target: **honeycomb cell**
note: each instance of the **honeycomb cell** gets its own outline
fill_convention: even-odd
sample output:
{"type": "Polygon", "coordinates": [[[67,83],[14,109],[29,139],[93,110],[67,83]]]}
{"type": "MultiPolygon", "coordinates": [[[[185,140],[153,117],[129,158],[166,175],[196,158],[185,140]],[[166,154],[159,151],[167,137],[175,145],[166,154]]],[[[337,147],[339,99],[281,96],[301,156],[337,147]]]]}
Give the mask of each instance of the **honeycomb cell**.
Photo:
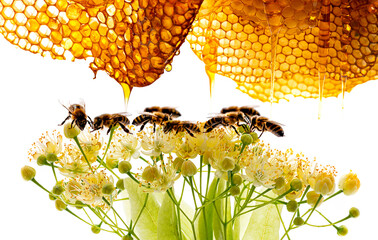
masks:
{"type": "Polygon", "coordinates": [[[345,1],[340,0],[324,1],[290,0],[273,0],[269,1],[257,0],[250,1],[230,0],[206,0],[202,5],[187,39],[196,55],[203,60],[206,66],[206,71],[212,72],[211,76],[215,73],[231,78],[238,84],[238,89],[259,100],[276,102],[281,99],[288,99],[292,96],[313,97],[319,97],[319,74],[326,76],[323,92],[323,97],[336,96],[342,91],[341,75],[347,77],[346,91],[350,91],[354,86],[373,79],[378,79],[377,73],[378,67],[378,36],[376,0],[361,1],[357,0],[345,1]],[[211,43],[216,43],[216,52],[210,53],[205,51],[210,43],[209,38],[205,36],[212,36],[211,43]],[[275,84],[273,97],[270,92],[273,81],[280,84],[275,84]],[[274,70],[275,79],[271,78],[274,70]]]}
{"type": "MultiPolygon", "coordinates": [[[[107,72],[110,76],[123,85],[129,85],[130,90],[133,86],[141,87],[149,85],[158,79],[164,71],[166,65],[171,65],[173,58],[186,37],[203,0],[161,0],[157,1],[137,0],[0,0],[0,33],[11,43],[31,52],[58,59],[69,57],[73,60],[78,59],[95,58],[89,66],[95,74],[100,70],[107,72]]],[[[220,28],[220,22],[213,27],[220,28]]],[[[238,24],[235,28],[241,28],[238,24]]],[[[238,23],[234,18],[233,22],[238,23]]],[[[238,41],[233,44],[238,45],[238,41]]],[[[236,37],[236,33],[232,32],[236,37]]]]}

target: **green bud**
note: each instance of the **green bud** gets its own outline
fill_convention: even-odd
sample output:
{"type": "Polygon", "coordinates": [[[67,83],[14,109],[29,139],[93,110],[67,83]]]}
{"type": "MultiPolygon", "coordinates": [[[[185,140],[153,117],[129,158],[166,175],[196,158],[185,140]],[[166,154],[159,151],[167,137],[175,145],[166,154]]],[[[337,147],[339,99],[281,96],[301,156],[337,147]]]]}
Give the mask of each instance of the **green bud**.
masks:
{"type": "Polygon", "coordinates": [[[63,129],[64,135],[67,138],[73,138],[79,135],[80,131],[79,127],[75,124],[73,124],[70,122],[66,122],[64,125],[63,129]]]}
{"type": "Polygon", "coordinates": [[[75,202],[76,207],[75,205],[76,209],[80,209],[79,210],[83,208],[84,206],[84,205],[81,201],[77,200],[75,202]]]}
{"type": "Polygon", "coordinates": [[[41,166],[49,164],[47,162],[46,156],[44,155],[40,155],[37,159],[37,163],[40,167],[41,166]]]}
{"type": "Polygon", "coordinates": [[[240,188],[237,186],[232,186],[230,189],[230,193],[232,196],[236,196],[240,194],[240,188]]]}
{"type": "Polygon", "coordinates": [[[98,225],[94,225],[91,227],[91,231],[95,234],[96,234],[100,233],[101,229],[98,225]]]}
{"type": "Polygon", "coordinates": [[[233,170],[231,171],[234,173],[238,173],[240,170],[240,166],[237,164],[235,164],[235,166],[233,170]]]}
{"type": "Polygon", "coordinates": [[[67,207],[66,203],[65,203],[60,199],[56,199],[55,204],[55,206],[58,211],[62,211],[66,209],[67,207]]]}
{"type": "Polygon", "coordinates": [[[293,222],[296,226],[300,226],[304,224],[304,220],[300,217],[298,216],[294,218],[293,222]]]}
{"type": "Polygon", "coordinates": [[[111,195],[115,189],[114,185],[111,183],[106,183],[102,188],[102,193],[106,195],[111,195]]]}
{"type": "Polygon", "coordinates": [[[49,199],[53,201],[54,201],[58,198],[53,195],[54,194],[49,193],[49,199]]]}
{"type": "Polygon", "coordinates": [[[232,183],[237,186],[238,186],[243,182],[243,178],[239,175],[241,174],[236,174],[232,176],[232,183]]]}
{"type": "Polygon", "coordinates": [[[345,225],[341,225],[341,226],[337,228],[337,233],[339,236],[343,236],[347,235],[348,231],[348,229],[345,225]]]}
{"type": "Polygon", "coordinates": [[[190,160],[186,160],[188,161],[183,162],[181,169],[181,172],[183,176],[188,177],[194,176],[197,172],[197,168],[194,163],[190,160]]]}
{"type": "Polygon", "coordinates": [[[278,190],[285,186],[285,181],[284,177],[280,177],[274,180],[275,182],[275,188],[278,190]]]}
{"type": "Polygon", "coordinates": [[[176,157],[173,162],[173,166],[176,171],[180,171],[183,163],[184,161],[185,160],[179,157],[176,157]]]}
{"type": "Polygon", "coordinates": [[[59,184],[56,184],[53,188],[52,193],[56,195],[61,195],[65,190],[63,186],[59,184]]]}
{"type": "Polygon", "coordinates": [[[290,186],[292,189],[292,190],[296,191],[300,191],[302,189],[303,185],[302,181],[299,179],[293,179],[290,184],[290,186]]]}
{"type": "Polygon", "coordinates": [[[116,188],[120,189],[121,190],[125,190],[124,181],[124,179],[119,179],[116,184],[116,188]]]}
{"type": "Polygon", "coordinates": [[[251,135],[253,139],[253,143],[254,143],[259,140],[259,136],[256,132],[252,132],[254,133],[251,133],[251,135]]]}
{"type": "Polygon", "coordinates": [[[239,126],[237,129],[239,133],[244,134],[246,131],[247,125],[241,125],[243,126],[239,126]]]}
{"type": "Polygon", "coordinates": [[[122,237],[122,240],[133,240],[133,239],[130,235],[126,235],[122,237]]]}
{"type": "Polygon", "coordinates": [[[54,153],[48,153],[46,156],[46,160],[51,163],[52,163],[58,160],[57,155],[54,153]]]}
{"type": "Polygon", "coordinates": [[[221,164],[221,169],[224,171],[230,171],[234,169],[235,167],[235,163],[233,159],[229,157],[226,157],[221,161],[220,166],[221,164]]]}
{"type": "Polygon", "coordinates": [[[21,174],[24,180],[28,181],[32,180],[35,176],[36,175],[36,171],[33,167],[27,166],[25,166],[21,168],[21,174]]]}
{"type": "Polygon", "coordinates": [[[118,168],[119,172],[122,173],[128,173],[132,168],[132,166],[130,162],[128,161],[121,161],[120,163],[119,161],[118,168]]]}
{"type": "Polygon", "coordinates": [[[248,133],[246,133],[242,135],[241,138],[241,142],[245,145],[249,145],[254,142],[252,141],[254,140],[252,136],[248,133]]]}
{"type": "Polygon", "coordinates": [[[158,168],[154,166],[147,166],[144,170],[142,174],[142,179],[143,179],[148,182],[152,182],[160,178],[160,174],[158,168]]]}
{"type": "Polygon", "coordinates": [[[297,201],[292,200],[288,202],[286,206],[288,211],[291,212],[295,212],[297,210],[298,206],[298,205],[297,201]]]}
{"type": "Polygon", "coordinates": [[[107,167],[109,167],[111,169],[117,168],[119,160],[117,159],[106,158],[106,163],[107,167]]]}
{"type": "Polygon", "coordinates": [[[349,215],[354,218],[357,218],[360,214],[360,213],[359,209],[358,209],[354,207],[352,207],[349,211],[349,215]]]}

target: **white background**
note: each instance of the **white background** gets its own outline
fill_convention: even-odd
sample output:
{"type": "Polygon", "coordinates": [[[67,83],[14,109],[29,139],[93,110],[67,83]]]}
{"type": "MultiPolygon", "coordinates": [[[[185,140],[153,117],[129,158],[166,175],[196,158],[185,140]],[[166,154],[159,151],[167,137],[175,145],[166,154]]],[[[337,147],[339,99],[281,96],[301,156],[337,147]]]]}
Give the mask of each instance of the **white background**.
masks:
{"type": "MultiPolygon", "coordinates": [[[[378,115],[377,111],[378,95],[378,83],[374,81],[356,87],[345,99],[345,109],[341,111],[341,99],[331,98],[325,100],[321,121],[317,119],[317,100],[294,99],[290,102],[275,103],[270,116],[270,105],[253,99],[235,89],[236,85],[232,80],[217,76],[212,100],[209,96],[209,86],[203,63],[194,56],[186,42],[181,49],[181,54],[173,59],[173,71],[163,74],[161,78],[149,87],[133,89],[128,110],[134,117],[147,106],[156,105],[177,107],[183,114],[183,119],[194,120],[206,120],[209,113],[218,112],[221,107],[232,105],[259,105],[260,113],[284,124],[286,138],[276,138],[267,133],[261,138],[283,149],[290,147],[309,156],[316,156],[319,163],[335,165],[340,175],[346,173],[351,169],[358,174],[361,181],[361,187],[358,194],[350,197],[338,197],[320,208],[324,214],[333,220],[337,220],[347,215],[350,207],[354,206],[360,208],[361,216],[357,219],[352,219],[343,223],[349,227],[349,234],[342,239],[359,239],[363,236],[376,236],[375,222],[378,211],[376,207],[377,191],[377,183],[378,115]]],[[[120,85],[103,72],[98,72],[97,79],[93,80],[93,74],[88,67],[89,61],[64,61],[52,60],[18,49],[0,37],[0,93],[1,115],[0,120],[1,152],[1,187],[0,200],[1,212],[0,239],[52,239],[56,240],[75,239],[85,240],[108,239],[120,239],[115,235],[101,233],[97,235],[92,234],[89,227],[75,219],[65,212],[58,212],[46,194],[32,183],[23,181],[20,175],[20,168],[26,164],[37,166],[27,161],[27,152],[31,145],[44,132],[55,128],[67,115],[67,111],[60,105],[59,100],[67,101],[80,98],[85,100],[88,114],[93,117],[104,112],[112,113],[124,111],[123,94],[120,85]]],[[[304,227],[297,230],[291,235],[291,239],[339,239],[334,228],[316,228],[304,227]]],[[[37,180],[53,183],[51,174],[37,167],[37,180]]]]}

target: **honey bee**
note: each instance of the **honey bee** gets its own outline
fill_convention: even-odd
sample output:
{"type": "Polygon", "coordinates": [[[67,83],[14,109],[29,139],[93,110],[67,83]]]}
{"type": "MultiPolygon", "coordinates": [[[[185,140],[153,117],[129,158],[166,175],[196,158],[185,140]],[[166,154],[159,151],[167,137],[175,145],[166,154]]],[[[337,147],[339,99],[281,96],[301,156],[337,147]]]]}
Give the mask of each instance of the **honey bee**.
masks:
{"type": "Polygon", "coordinates": [[[260,116],[260,114],[254,107],[248,106],[240,106],[242,107],[235,106],[232,106],[224,108],[221,109],[221,113],[224,114],[230,112],[238,112],[238,111],[242,112],[249,117],[256,115],[260,116]]]}
{"type": "Polygon", "coordinates": [[[171,120],[172,120],[171,116],[167,114],[159,112],[154,112],[152,113],[147,112],[143,113],[134,119],[132,123],[133,125],[137,126],[141,125],[139,132],[140,130],[141,132],[147,123],[153,124],[153,129],[155,132],[156,125],[164,125],[165,122],[171,120]]]}
{"type": "Polygon", "coordinates": [[[167,133],[171,131],[175,131],[176,133],[180,132],[187,131],[190,136],[194,137],[194,134],[192,133],[200,133],[201,131],[197,124],[187,121],[174,120],[170,120],[170,121],[165,122],[165,125],[163,129],[164,133],[167,133]]]}
{"type": "Polygon", "coordinates": [[[92,123],[93,123],[90,117],[86,115],[85,108],[85,104],[83,103],[81,104],[72,104],[68,107],[66,107],[63,103],[62,105],[68,110],[69,114],[61,124],[59,124],[59,126],[63,125],[67,120],[71,118],[72,120],[71,126],[74,124],[79,127],[80,130],[83,131],[87,123],[91,125],[92,127],[92,123]]]}
{"type": "Polygon", "coordinates": [[[280,123],[278,123],[274,121],[272,121],[265,117],[256,115],[251,118],[250,127],[251,131],[255,129],[256,129],[261,132],[260,138],[264,131],[272,132],[271,133],[278,137],[283,137],[284,135],[284,131],[280,123]]]}
{"type": "Polygon", "coordinates": [[[144,109],[144,112],[151,112],[149,113],[157,112],[164,113],[169,115],[173,118],[176,118],[181,116],[181,113],[175,108],[171,107],[167,107],[151,106],[153,107],[148,107],[144,109]]]}
{"type": "Polygon", "coordinates": [[[220,125],[225,126],[231,126],[239,136],[239,133],[236,128],[235,125],[240,127],[243,123],[250,124],[250,120],[249,119],[243,112],[239,111],[237,112],[228,112],[224,114],[221,114],[210,119],[206,122],[205,122],[204,126],[205,132],[209,132],[213,130],[216,127],[220,125]]]}
{"type": "Polygon", "coordinates": [[[100,130],[98,129],[103,129],[104,127],[108,128],[107,133],[108,134],[112,128],[116,126],[117,124],[127,133],[132,133],[126,127],[130,122],[131,121],[127,118],[125,113],[116,113],[114,114],[103,114],[98,116],[94,118],[93,125],[93,131],[100,130]]]}

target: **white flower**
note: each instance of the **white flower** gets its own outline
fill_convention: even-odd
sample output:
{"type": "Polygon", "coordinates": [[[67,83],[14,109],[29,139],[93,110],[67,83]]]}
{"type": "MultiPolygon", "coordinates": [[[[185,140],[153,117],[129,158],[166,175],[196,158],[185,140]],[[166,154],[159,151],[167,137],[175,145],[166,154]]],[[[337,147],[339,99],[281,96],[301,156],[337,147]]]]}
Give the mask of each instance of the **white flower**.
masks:
{"type": "Polygon", "coordinates": [[[112,159],[125,160],[129,160],[132,158],[136,159],[139,158],[140,154],[139,149],[140,149],[140,145],[137,137],[131,134],[124,133],[123,131],[117,131],[114,135],[112,141],[111,145],[110,145],[108,157],[112,159]]]}
{"type": "Polygon", "coordinates": [[[141,147],[146,151],[142,151],[143,154],[150,156],[156,157],[162,154],[163,153],[170,153],[175,149],[176,143],[177,138],[176,140],[175,134],[170,133],[166,134],[164,134],[160,127],[157,127],[155,132],[153,132],[152,127],[150,127],[139,133],[140,134],[141,142],[141,147]]]}
{"type": "Polygon", "coordinates": [[[63,143],[63,138],[61,134],[61,133],[56,130],[55,130],[50,134],[47,132],[43,134],[42,135],[37,142],[33,143],[32,147],[29,151],[29,157],[36,160],[40,155],[54,154],[58,157],[59,157],[62,151],[63,143]]]}

